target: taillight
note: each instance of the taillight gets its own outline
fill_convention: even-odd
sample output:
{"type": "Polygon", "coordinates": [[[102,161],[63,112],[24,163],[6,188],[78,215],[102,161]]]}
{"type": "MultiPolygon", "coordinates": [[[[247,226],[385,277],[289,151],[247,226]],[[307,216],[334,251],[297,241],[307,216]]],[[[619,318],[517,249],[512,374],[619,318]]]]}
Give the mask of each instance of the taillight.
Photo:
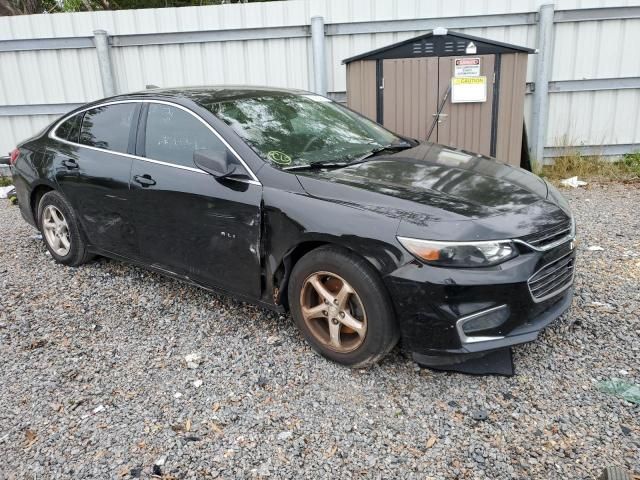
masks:
{"type": "Polygon", "coordinates": [[[10,154],[10,165],[15,165],[16,162],[20,154],[20,152],[18,148],[15,148],[10,154]]]}

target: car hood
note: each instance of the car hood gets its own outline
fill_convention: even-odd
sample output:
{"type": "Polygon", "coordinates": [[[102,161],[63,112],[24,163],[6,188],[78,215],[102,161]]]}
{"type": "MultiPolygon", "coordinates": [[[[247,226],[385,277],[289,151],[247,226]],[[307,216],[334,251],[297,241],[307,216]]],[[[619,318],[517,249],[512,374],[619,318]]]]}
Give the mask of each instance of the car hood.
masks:
{"type": "MultiPolygon", "coordinates": [[[[299,172],[298,177],[303,187],[310,195],[331,201],[351,204],[358,208],[371,210],[418,225],[432,224],[436,222],[458,222],[483,220],[495,224],[489,219],[510,216],[527,218],[534,214],[555,222],[567,219],[554,200],[548,198],[548,187],[542,179],[522,169],[503,164],[489,158],[438,145],[425,143],[392,155],[380,156],[360,164],[334,170],[299,172]]],[[[548,223],[538,218],[537,223],[548,223]]]]}

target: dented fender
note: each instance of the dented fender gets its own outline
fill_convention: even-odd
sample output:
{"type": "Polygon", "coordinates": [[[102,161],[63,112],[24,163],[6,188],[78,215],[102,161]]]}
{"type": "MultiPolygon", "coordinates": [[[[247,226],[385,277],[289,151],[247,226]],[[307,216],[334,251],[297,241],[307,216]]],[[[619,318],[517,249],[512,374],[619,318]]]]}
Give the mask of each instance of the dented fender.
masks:
{"type": "Polygon", "coordinates": [[[366,259],[381,276],[387,275],[411,259],[395,239],[400,220],[384,213],[362,208],[348,202],[339,202],[311,195],[301,185],[296,175],[275,170],[266,165],[261,171],[261,179],[264,183],[262,209],[263,226],[262,231],[262,246],[266,282],[263,300],[270,300],[277,305],[281,303],[291,268],[289,263],[292,256],[323,244],[329,244],[343,247],[366,259]]]}

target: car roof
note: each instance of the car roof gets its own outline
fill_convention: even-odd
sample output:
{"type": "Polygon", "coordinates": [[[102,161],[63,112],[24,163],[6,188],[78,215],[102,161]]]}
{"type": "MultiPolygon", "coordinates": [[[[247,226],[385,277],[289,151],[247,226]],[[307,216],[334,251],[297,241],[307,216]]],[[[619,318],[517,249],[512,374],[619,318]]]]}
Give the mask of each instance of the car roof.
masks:
{"type": "Polygon", "coordinates": [[[212,103],[232,99],[257,97],[266,94],[287,95],[308,94],[309,92],[297,89],[290,89],[261,86],[231,85],[222,85],[218,86],[201,86],[185,87],[163,88],[150,88],[143,91],[120,95],[110,98],[112,100],[138,98],[172,98],[176,99],[181,98],[188,99],[201,104],[212,103]]]}

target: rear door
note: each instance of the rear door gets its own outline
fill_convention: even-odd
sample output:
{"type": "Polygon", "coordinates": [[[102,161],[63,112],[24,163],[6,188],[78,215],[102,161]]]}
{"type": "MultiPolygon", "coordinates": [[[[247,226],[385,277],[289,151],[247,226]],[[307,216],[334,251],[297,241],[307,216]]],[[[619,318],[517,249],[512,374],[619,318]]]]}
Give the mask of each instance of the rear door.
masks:
{"type": "Polygon", "coordinates": [[[53,157],[51,164],[55,170],[55,178],[62,192],[71,204],[79,218],[83,230],[91,244],[106,251],[129,257],[136,257],[137,243],[134,235],[129,200],[129,180],[132,163],[131,150],[134,146],[134,132],[141,104],[133,102],[126,102],[100,106],[78,114],[62,123],[56,130],[54,134],[58,141],[45,154],[53,157]]]}
{"type": "Polygon", "coordinates": [[[146,262],[155,266],[211,286],[255,297],[260,295],[261,288],[260,251],[261,205],[262,187],[258,182],[243,182],[236,180],[219,180],[197,168],[193,161],[193,152],[199,149],[218,150],[228,148],[205,122],[183,107],[165,103],[147,103],[143,109],[135,154],[145,159],[134,159],[131,175],[132,202],[140,251],[146,262]]]}

